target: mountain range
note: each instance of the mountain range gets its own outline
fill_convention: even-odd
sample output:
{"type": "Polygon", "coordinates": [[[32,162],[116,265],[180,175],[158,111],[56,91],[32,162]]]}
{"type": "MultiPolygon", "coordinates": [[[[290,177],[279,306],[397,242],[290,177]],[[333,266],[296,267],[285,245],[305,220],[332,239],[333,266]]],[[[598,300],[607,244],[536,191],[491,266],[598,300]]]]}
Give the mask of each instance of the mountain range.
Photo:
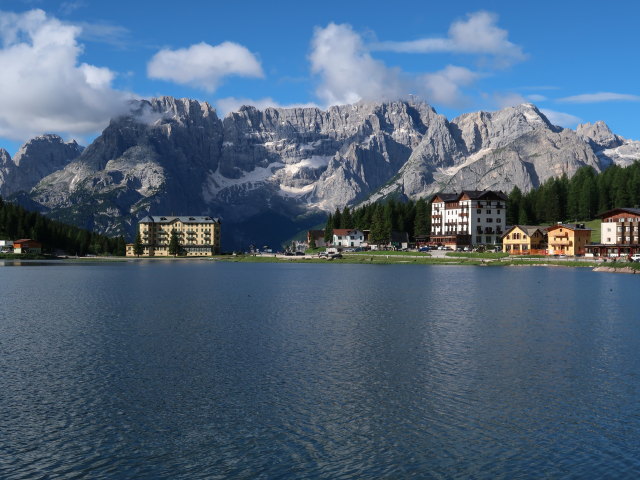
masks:
{"type": "Polygon", "coordinates": [[[0,192],[2,196],[57,219],[109,234],[124,234],[131,240],[138,219],[150,214],[211,215],[222,218],[224,227],[223,248],[242,248],[252,243],[276,245],[299,231],[322,222],[328,213],[338,208],[391,197],[417,199],[441,191],[459,191],[463,189],[493,189],[508,192],[515,186],[526,192],[552,177],[572,176],[580,166],[590,166],[599,172],[613,164],[626,165],[640,158],[640,142],[625,139],[613,133],[604,122],[579,125],[575,131],[553,125],[533,104],[524,104],[492,112],[467,113],[450,121],[423,101],[401,101],[333,106],[325,111],[317,108],[268,108],[262,111],[248,105],[221,118],[209,104],[195,100],[166,97],[131,102],[129,114],[114,119],[87,148],[53,135],[43,135],[27,141],[13,158],[0,148],[0,192]]]}

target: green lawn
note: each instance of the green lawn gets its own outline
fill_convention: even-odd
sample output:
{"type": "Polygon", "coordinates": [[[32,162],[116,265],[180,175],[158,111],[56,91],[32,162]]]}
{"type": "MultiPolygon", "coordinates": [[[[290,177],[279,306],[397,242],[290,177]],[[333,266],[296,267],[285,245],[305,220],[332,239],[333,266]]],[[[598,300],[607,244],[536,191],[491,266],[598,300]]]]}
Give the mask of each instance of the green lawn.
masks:
{"type": "Polygon", "coordinates": [[[376,256],[422,256],[428,257],[432,255],[426,252],[394,251],[372,250],[371,251],[353,252],[348,252],[344,255],[362,255],[367,256],[371,255],[376,256]]]}
{"type": "Polygon", "coordinates": [[[595,219],[597,220],[592,220],[588,222],[585,222],[585,227],[592,229],[591,238],[591,243],[600,243],[601,239],[601,219],[595,219]]]}
{"type": "Polygon", "coordinates": [[[449,252],[445,255],[451,257],[473,258],[494,259],[498,259],[508,257],[509,255],[508,253],[498,252],[449,252]]]}

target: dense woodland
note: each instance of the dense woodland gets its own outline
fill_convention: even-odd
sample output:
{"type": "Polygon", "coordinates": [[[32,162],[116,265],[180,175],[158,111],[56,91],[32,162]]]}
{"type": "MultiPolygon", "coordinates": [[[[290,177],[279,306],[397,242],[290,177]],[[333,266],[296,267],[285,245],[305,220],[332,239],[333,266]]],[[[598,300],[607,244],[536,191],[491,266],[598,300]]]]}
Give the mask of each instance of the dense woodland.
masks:
{"type": "Polygon", "coordinates": [[[569,222],[587,221],[595,218],[597,214],[618,207],[633,208],[640,205],[640,162],[635,162],[627,167],[611,166],[598,175],[591,167],[581,167],[570,180],[566,176],[556,179],[550,179],[538,188],[525,194],[515,187],[509,195],[507,214],[507,224],[550,224],[558,221],[569,222]]]}
{"type": "Polygon", "coordinates": [[[125,241],[123,237],[113,238],[52,220],[39,213],[28,211],[21,207],[8,202],[4,202],[0,196],[0,239],[16,240],[23,238],[28,238],[42,242],[44,251],[63,250],[69,254],[83,256],[87,254],[103,255],[101,254],[125,255],[125,241]]]}
{"type": "MultiPolygon", "coordinates": [[[[551,224],[559,221],[566,222],[579,222],[592,220],[599,213],[618,207],[636,207],[640,205],[640,162],[635,162],[627,167],[611,166],[598,175],[591,167],[581,167],[570,180],[565,176],[547,181],[538,188],[524,194],[517,186],[510,192],[507,206],[507,225],[524,224],[524,225],[551,224]]],[[[376,243],[388,243],[392,231],[403,231],[414,237],[428,235],[430,231],[430,219],[431,205],[425,198],[417,201],[400,202],[395,200],[367,205],[353,210],[346,207],[341,211],[337,209],[328,219],[325,228],[325,239],[329,239],[333,228],[354,228],[362,230],[371,230],[372,241],[376,243]]]]}

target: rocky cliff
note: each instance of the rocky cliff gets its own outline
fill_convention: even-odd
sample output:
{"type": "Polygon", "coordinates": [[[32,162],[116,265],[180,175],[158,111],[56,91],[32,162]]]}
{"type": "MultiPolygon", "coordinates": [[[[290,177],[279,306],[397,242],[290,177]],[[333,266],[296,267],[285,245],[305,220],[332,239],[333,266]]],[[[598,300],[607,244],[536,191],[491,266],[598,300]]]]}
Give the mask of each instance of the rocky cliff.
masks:
{"type": "Polygon", "coordinates": [[[13,159],[5,150],[0,150],[0,195],[8,195],[21,191],[29,191],[44,177],[63,168],[80,155],[83,149],[74,141],[66,142],[59,136],[49,134],[36,137],[22,146],[13,159]]]}
{"type": "Polygon", "coordinates": [[[526,191],[553,176],[572,175],[580,166],[589,165],[599,171],[612,163],[640,157],[640,145],[612,134],[604,123],[582,125],[575,131],[553,126],[535,106],[527,104],[498,111],[465,114],[450,121],[422,102],[363,103],[332,107],[325,111],[316,108],[268,109],[262,111],[247,106],[220,119],[213,108],[203,102],[165,97],[131,103],[131,114],[115,119],[84,152],[77,144],[65,144],[59,137],[43,136],[28,142],[12,161],[6,152],[0,150],[0,190],[57,218],[105,232],[131,234],[138,219],[147,214],[209,214],[223,217],[227,249],[250,243],[280,242],[299,229],[310,227],[336,208],[393,195],[416,198],[442,190],[494,188],[509,192],[515,184],[526,191]]]}

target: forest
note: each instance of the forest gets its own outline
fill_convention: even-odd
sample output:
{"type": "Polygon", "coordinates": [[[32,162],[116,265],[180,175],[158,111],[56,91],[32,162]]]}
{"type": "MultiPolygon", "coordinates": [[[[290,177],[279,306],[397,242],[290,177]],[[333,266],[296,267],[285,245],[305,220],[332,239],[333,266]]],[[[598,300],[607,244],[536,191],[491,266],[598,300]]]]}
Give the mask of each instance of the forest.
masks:
{"type": "MultiPolygon", "coordinates": [[[[516,186],[508,195],[507,210],[507,225],[541,225],[555,223],[559,221],[567,223],[593,220],[597,214],[618,207],[632,208],[640,206],[640,162],[636,162],[626,167],[611,166],[599,174],[592,167],[581,167],[570,180],[566,175],[548,180],[538,188],[524,193],[516,186]]],[[[371,231],[371,241],[378,243],[387,243],[392,231],[407,232],[412,237],[429,235],[430,231],[430,219],[431,205],[430,198],[404,202],[393,199],[366,205],[352,210],[346,206],[342,211],[338,209],[328,217],[325,227],[325,240],[330,237],[332,228],[352,228],[371,231]]]]}
{"type": "Polygon", "coordinates": [[[122,236],[114,238],[52,220],[37,212],[31,212],[15,204],[3,201],[0,196],[0,239],[14,240],[28,238],[41,242],[45,252],[63,251],[70,255],[84,256],[88,254],[101,255],[112,255],[125,256],[125,241],[122,236]]]}

